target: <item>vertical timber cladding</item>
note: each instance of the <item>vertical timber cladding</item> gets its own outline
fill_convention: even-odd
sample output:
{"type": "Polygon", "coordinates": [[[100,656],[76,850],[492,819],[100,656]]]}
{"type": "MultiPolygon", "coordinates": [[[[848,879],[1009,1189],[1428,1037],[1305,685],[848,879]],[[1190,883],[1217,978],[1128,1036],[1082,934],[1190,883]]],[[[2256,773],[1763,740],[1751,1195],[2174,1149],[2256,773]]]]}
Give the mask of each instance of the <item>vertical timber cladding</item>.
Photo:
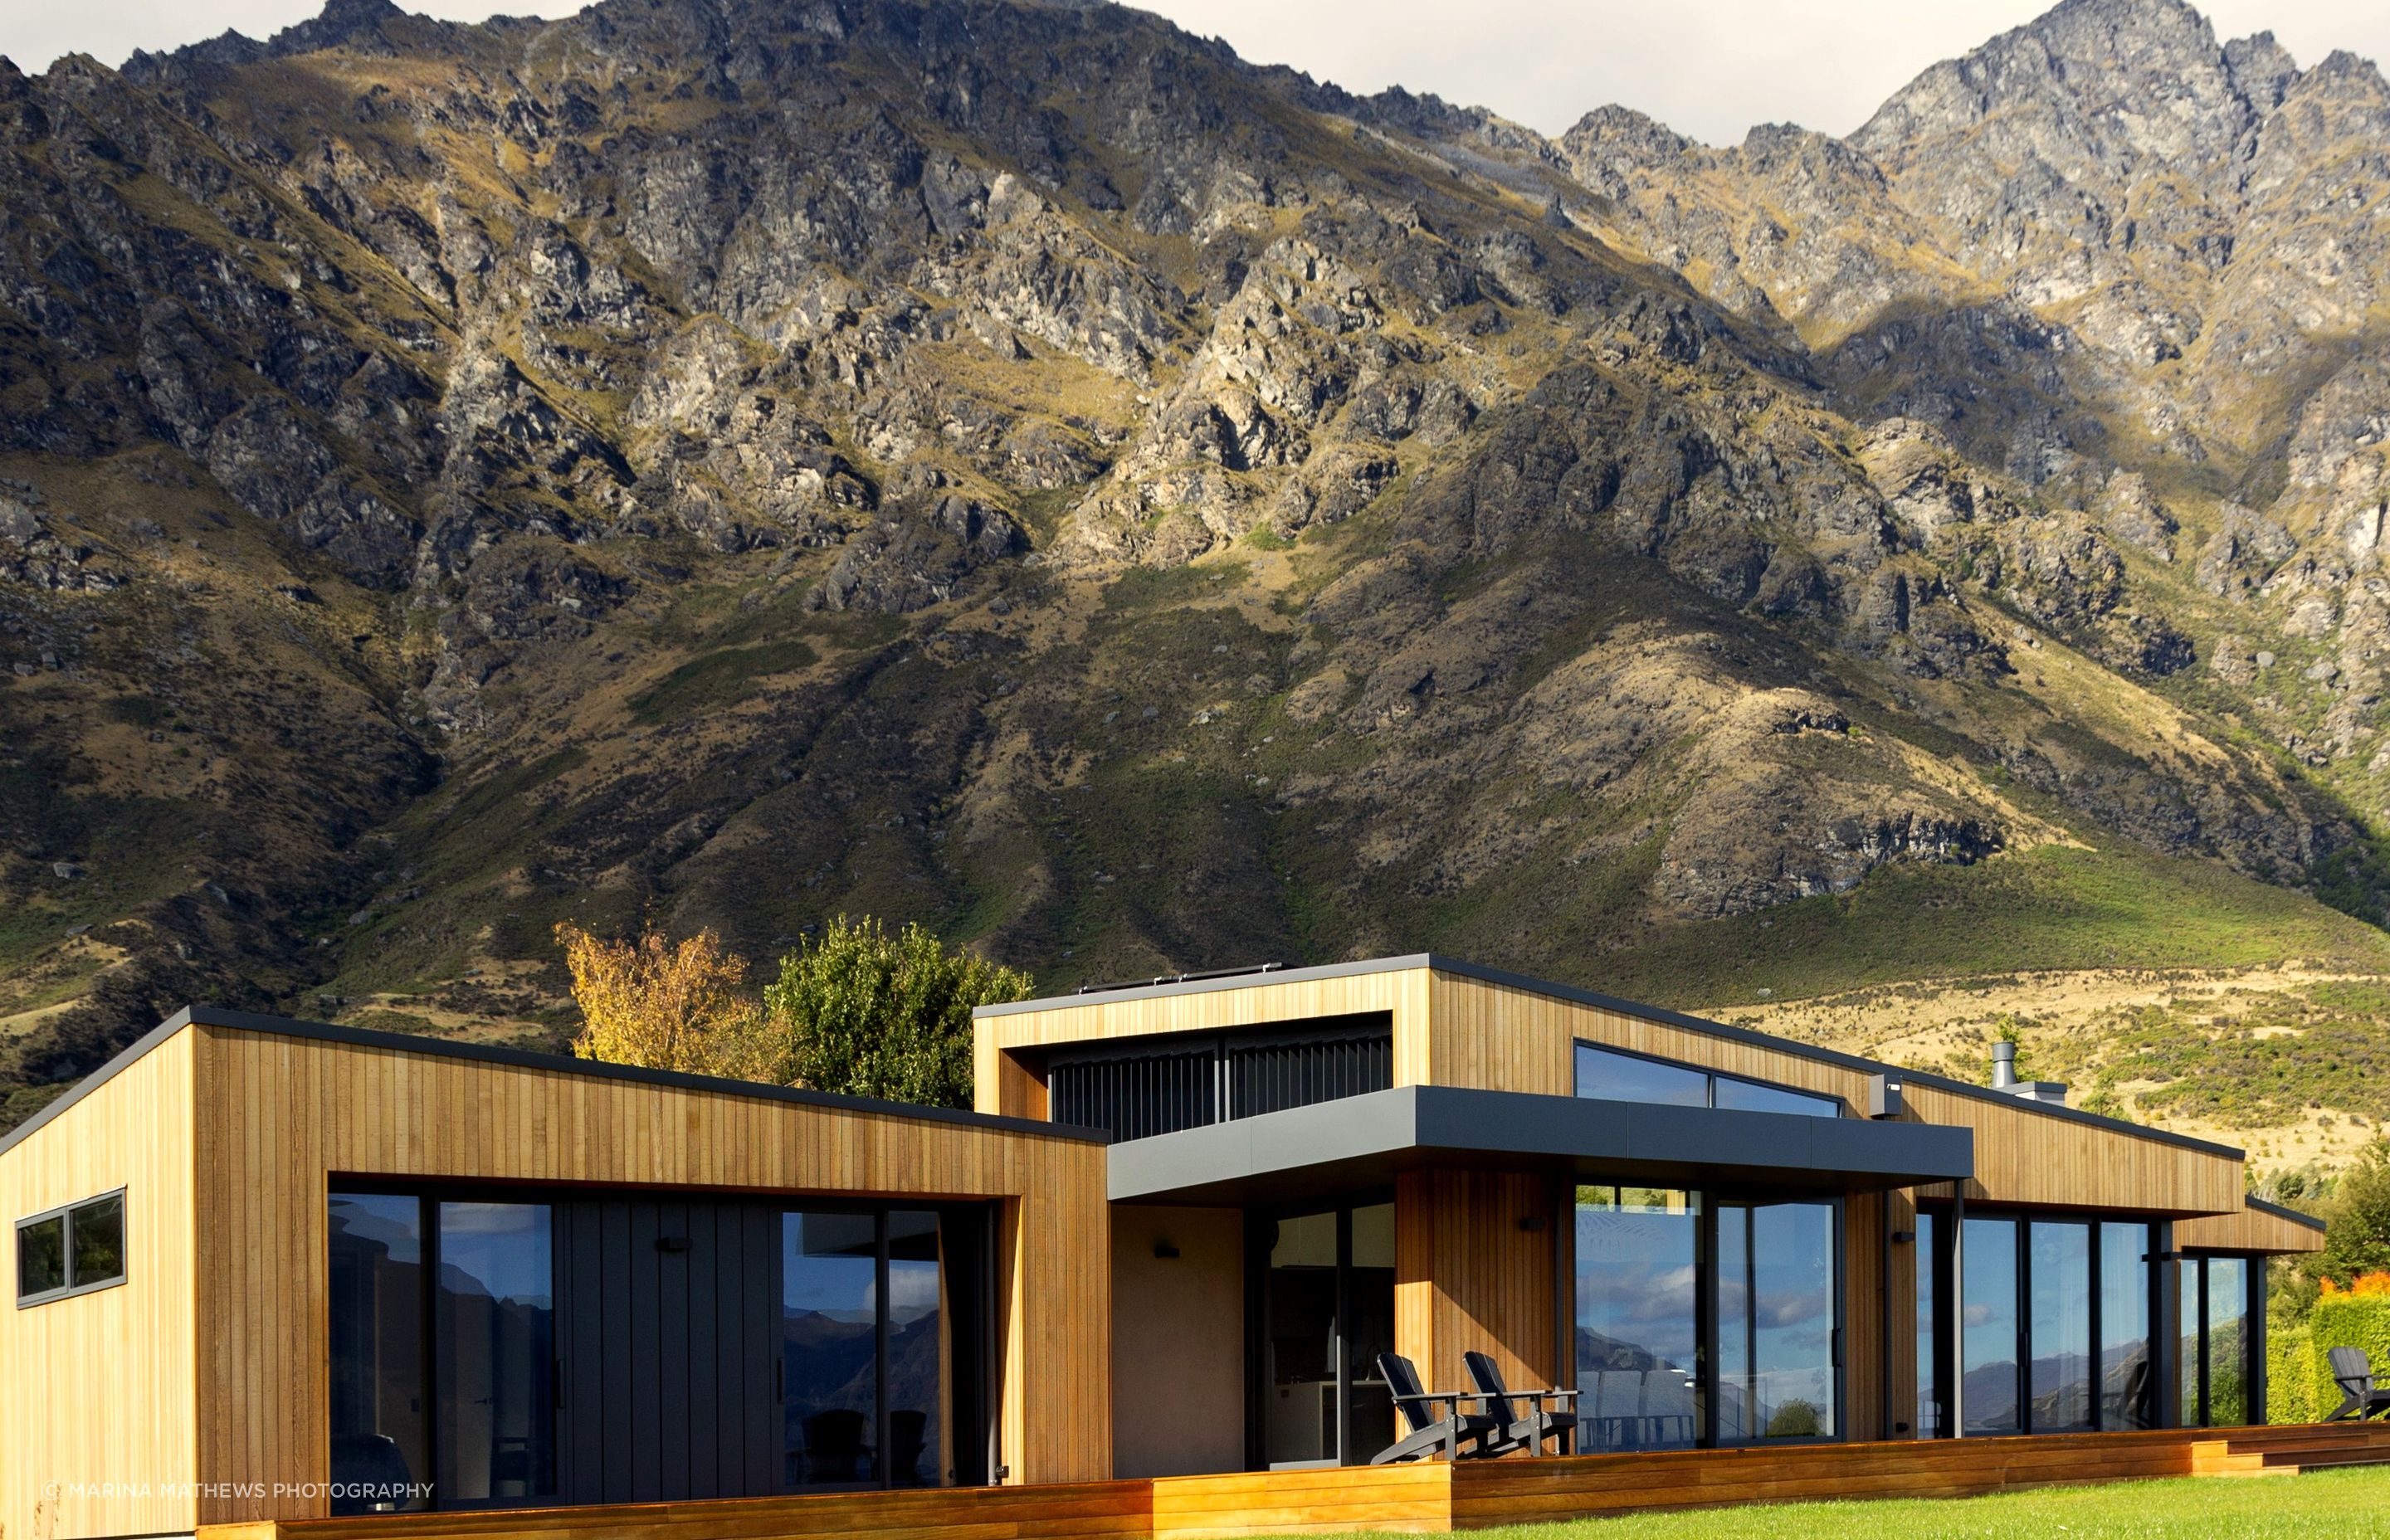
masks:
{"type": "MultiPolygon", "coordinates": [[[[202,1348],[197,1458],[209,1481],[302,1487],[328,1474],[326,1199],[333,1175],[711,1187],[751,1192],[1000,1200],[997,1295],[1003,1352],[996,1411],[1013,1482],[1098,1480],[1110,1476],[1109,1230],[1102,1145],[1089,1141],[444,1056],[234,1028],[193,1027],[199,1253],[198,1337],[202,1348]]],[[[326,1497],[271,1494],[204,1495],[195,1520],[202,1524],[321,1516],[326,1497]]]]}
{"type": "Polygon", "coordinates": [[[189,1487],[199,1475],[195,1385],[192,1042],[185,1033],[170,1036],[0,1156],[0,1381],[9,1392],[0,1424],[0,1535],[67,1540],[82,1536],[188,1531],[200,1521],[189,1487]],[[122,1188],[124,1193],[125,1283],[18,1309],[15,1220],[122,1188]]]}
{"type": "Polygon", "coordinates": [[[1443,1170],[1405,1173],[1396,1179],[1396,1350],[1414,1361],[1432,1390],[1462,1390],[1470,1386],[1461,1356],[1468,1350],[1487,1353],[1513,1388],[1544,1388],[1565,1384],[1567,1368],[1557,1354],[1555,1182],[1546,1174],[1443,1170]]]}
{"type": "MultiPolygon", "coordinates": [[[[1792,1050],[1439,969],[1433,974],[1424,1046],[1426,1083],[1562,1096],[1574,1094],[1574,1042],[1581,1039],[1840,1097],[1853,1110],[1864,1110],[1868,1072],[1792,1050]]],[[[1976,1176],[1965,1187],[1968,1200],[2067,1208],[2109,1208],[2183,1215],[2235,1213],[2242,1208],[2242,1161],[2227,1154],[2049,1115],[2026,1104],[1911,1080],[1905,1084],[1906,1119],[1974,1130],[1976,1176]]]]}

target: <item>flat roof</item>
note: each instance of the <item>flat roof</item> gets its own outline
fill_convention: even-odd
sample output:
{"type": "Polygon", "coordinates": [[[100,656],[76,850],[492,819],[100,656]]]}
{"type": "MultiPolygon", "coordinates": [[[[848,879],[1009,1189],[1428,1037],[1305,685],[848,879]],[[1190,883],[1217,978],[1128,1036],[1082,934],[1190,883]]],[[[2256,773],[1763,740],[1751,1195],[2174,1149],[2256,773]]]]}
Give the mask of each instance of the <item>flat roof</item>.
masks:
{"type": "Polygon", "coordinates": [[[1860,1072],[1892,1074],[1910,1084],[2163,1144],[2239,1161],[2246,1158],[2241,1149],[2060,1105],[2037,1101],[1995,1089],[1571,986],[1428,952],[1327,965],[1212,975],[976,1007],[973,1019],[994,1019],[1015,1014],[1093,1007],[1115,1002],[1266,987],[1338,978],[1424,969],[1637,1017],[1734,1042],[1776,1050],[1860,1072]]]}
{"type": "Polygon", "coordinates": [[[1433,1085],[1413,1084],[1111,1145],[1107,1164],[1111,1200],[1214,1205],[1321,1197],[1334,1191],[1384,1186],[1404,1170],[1540,1166],[1557,1173],[1644,1186],[1717,1188],[1777,1195],[1874,1190],[1966,1180],[1974,1174],[1972,1129],[1924,1123],[1659,1105],[1433,1085]]]}
{"type": "Polygon", "coordinates": [[[142,1057],[186,1028],[199,1025],[480,1062],[553,1074],[572,1074],[669,1088],[740,1096],[756,1099],[1099,1143],[1110,1143],[1109,1132],[1081,1126],[654,1069],[405,1033],[376,1031],[193,1005],[176,1012],[0,1139],[0,1154],[4,1154],[142,1057]]]}

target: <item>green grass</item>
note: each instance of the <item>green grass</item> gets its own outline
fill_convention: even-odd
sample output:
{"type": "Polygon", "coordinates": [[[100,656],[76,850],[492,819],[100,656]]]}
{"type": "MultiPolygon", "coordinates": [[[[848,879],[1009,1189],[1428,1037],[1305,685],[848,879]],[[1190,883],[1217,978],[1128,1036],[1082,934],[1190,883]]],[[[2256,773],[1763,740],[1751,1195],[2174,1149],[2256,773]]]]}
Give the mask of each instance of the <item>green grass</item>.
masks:
{"type": "Polygon", "coordinates": [[[1967,1498],[1827,1502],[1758,1506],[1696,1512],[1634,1515],[1476,1531],[1477,1535],[1548,1540],[1849,1540],[1861,1535],[1916,1540],[2036,1540],[2062,1536],[2071,1540],[2267,1540],[2270,1537],[2329,1537],[2332,1540],[2390,1535],[2390,1469],[2347,1469],[2274,1479],[2187,1479],[2126,1482],[1967,1498]]]}

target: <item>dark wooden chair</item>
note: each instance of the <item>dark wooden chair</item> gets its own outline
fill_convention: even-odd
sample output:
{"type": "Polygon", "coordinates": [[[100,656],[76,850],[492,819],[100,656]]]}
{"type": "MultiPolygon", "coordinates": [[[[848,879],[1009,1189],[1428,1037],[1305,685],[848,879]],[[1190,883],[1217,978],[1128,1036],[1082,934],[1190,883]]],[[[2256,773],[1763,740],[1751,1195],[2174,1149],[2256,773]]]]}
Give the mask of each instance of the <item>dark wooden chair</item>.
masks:
{"type": "Polygon", "coordinates": [[[1370,1459],[1374,1466],[1442,1457],[1456,1459],[1480,1452],[1478,1447],[1496,1428],[1493,1417],[1463,1411],[1461,1404],[1480,1397],[1428,1392],[1423,1389],[1415,1366],[1407,1357],[1389,1352],[1379,1354],[1378,1365],[1408,1432],[1370,1459]],[[1437,1416],[1437,1406],[1449,1408],[1445,1416],[1437,1416]]]}
{"type": "Polygon", "coordinates": [[[1555,1390],[1511,1392],[1507,1387],[1499,1368],[1487,1354],[1472,1351],[1462,1355],[1467,1371],[1482,1399],[1484,1411],[1496,1423],[1495,1431],[1484,1442],[1488,1455],[1507,1454],[1523,1449],[1532,1455],[1540,1455],[1545,1439],[1552,1439],[1555,1454],[1572,1453],[1577,1419],[1573,1411],[1562,1409],[1574,1404],[1578,1392],[1555,1390]]]}
{"type": "Polygon", "coordinates": [[[2364,1420],[2382,1411],[2390,1410],[2390,1378],[2375,1377],[2365,1351],[2349,1345],[2331,1348],[2328,1356],[2333,1379],[2343,1392],[2343,1403],[2324,1420],[2334,1421],[2349,1418],[2364,1420]]]}

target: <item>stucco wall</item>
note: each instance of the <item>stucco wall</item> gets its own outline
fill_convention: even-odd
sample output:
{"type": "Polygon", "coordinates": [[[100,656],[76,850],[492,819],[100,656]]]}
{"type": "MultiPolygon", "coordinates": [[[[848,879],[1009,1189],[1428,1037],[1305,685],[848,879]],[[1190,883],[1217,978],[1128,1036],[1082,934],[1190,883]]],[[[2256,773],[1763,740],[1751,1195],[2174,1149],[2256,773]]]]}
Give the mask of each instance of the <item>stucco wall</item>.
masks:
{"type": "Polygon", "coordinates": [[[1245,1393],[1241,1213],[1235,1210],[1117,1206],[1112,1210],[1113,1367],[1113,1456],[1115,1475],[1125,1478],[1233,1471],[1244,1469],[1245,1393]],[[1156,1257],[1157,1247],[1164,1243],[1178,1250],[1176,1258],[1156,1257]]]}

